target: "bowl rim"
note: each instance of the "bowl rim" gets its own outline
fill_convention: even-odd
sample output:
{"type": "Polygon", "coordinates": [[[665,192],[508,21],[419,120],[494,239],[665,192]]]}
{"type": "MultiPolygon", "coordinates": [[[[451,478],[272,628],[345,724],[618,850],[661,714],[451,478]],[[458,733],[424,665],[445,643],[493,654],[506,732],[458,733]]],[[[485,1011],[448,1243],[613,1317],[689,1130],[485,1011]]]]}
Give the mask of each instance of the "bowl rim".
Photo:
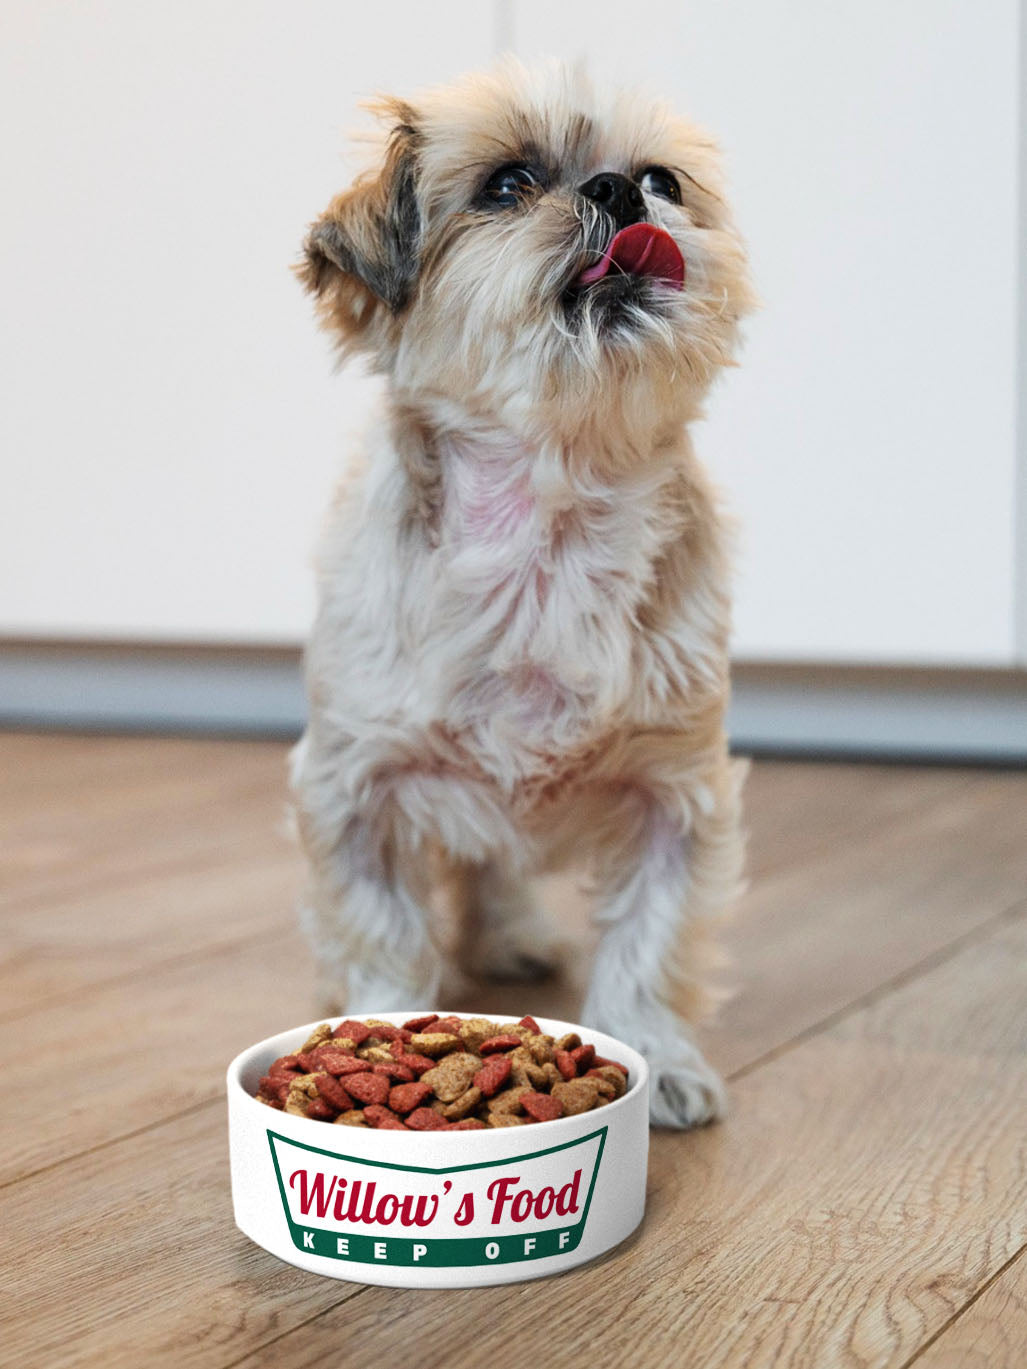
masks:
{"type": "MultiPolygon", "coordinates": [[[[348,1019],[371,1018],[397,1025],[410,1018],[427,1015],[435,1009],[422,1010],[333,1014],[270,1036],[247,1047],[233,1058],[227,1069],[226,1082],[230,1104],[233,1094],[245,1106],[259,1109],[262,1118],[269,1112],[278,1120],[288,1116],[290,1124],[312,1129],[311,1135],[325,1138],[326,1122],[281,1112],[257,1101],[242,1083],[242,1073],[257,1055],[283,1038],[310,1034],[317,1026],[326,1021],[335,1026],[348,1019]]],[[[540,1123],[526,1124],[536,1127],[545,1127],[545,1136],[556,1136],[555,1128],[575,1130],[587,1118],[594,1125],[598,1114],[604,1121],[611,1112],[633,1106],[640,1093],[648,1092],[649,1070],[647,1061],[638,1051],[616,1038],[597,1029],[557,1019],[531,1014],[541,1024],[564,1028],[561,1035],[573,1030],[585,1038],[591,1032],[614,1042],[630,1059],[625,1060],[634,1081],[624,1094],[602,1107],[540,1123]]],[[[509,1135],[512,1129],[484,1127],[449,1133],[438,1130],[411,1133],[421,1137],[441,1138],[452,1135],[462,1138],[476,1138],[471,1144],[485,1144],[480,1138],[495,1138],[509,1135]]],[[[467,1019],[485,1017],[501,1021],[510,1014],[495,1014],[478,1011],[453,1010],[439,1016],[455,1016],[467,1019]]],[[[376,1135],[381,1128],[346,1128],[376,1135]]],[[[387,1130],[381,1134],[391,1138],[399,1135],[399,1130],[387,1130]]],[[[286,1049],[276,1054],[290,1053],[286,1049]]]]}

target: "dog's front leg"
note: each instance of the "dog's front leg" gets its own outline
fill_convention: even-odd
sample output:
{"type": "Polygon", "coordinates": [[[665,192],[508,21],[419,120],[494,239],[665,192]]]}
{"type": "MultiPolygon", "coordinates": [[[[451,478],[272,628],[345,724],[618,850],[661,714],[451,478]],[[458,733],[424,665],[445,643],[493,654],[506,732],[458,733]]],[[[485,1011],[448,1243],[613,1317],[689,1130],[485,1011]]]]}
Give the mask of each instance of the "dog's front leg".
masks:
{"type": "Polygon", "coordinates": [[[382,833],[381,824],[355,814],[345,816],[331,843],[318,839],[300,809],[300,826],[310,867],[310,880],[301,919],[316,960],[322,1006],[327,1011],[366,1012],[430,1008],[437,1004],[444,963],[429,934],[425,862],[403,855],[392,835],[382,833]]]}
{"type": "Polygon", "coordinates": [[[734,785],[727,785],[726,803],[711,815],[701,815],[689,825],[655,801],[638,794],[631,795],[615,847],[602,862],[596,920],[602,931],[582,1021],[631,1044],[647,1058],[651,1069],[650,1113],[654,1124],[688,1128],[717,1118],[724,1109],[725,1093],[721,1079],[700,1052],[684,1014],[687,999],[698,997],[697,970],[690,945],[699,919],[719,911],[737,890],[741,856],[734,785]]]}

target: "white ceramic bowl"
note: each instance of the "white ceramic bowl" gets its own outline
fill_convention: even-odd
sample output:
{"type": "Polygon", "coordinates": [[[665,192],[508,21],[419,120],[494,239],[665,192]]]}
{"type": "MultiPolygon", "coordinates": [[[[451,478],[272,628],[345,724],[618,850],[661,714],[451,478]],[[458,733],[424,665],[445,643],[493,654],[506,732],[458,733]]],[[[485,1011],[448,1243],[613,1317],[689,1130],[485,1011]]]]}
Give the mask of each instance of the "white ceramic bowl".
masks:
{"type": "MultiPolygon", "coordinates": [[[[307,1024],[258,1043],[236,1057],[227,1074],[232,1189],[236,1224],[244,1234],[281,1260],[322,1275],[364,1283],[416,1287],[461,1287],[506,1283],[558,1273],[599,1256],[626,1238],[642,1220],[648,1155],[648,1067],[641,1055],[613,1038],[575,1024],[538,1017],[542,1030],[557,1037],[575,1030],[601,1054],[628,1066],[630,1087],[623,1097],[583,1114],[517,1127],[445,1132],[409,1132],[337,1126],[271,1109],[254,1098],[258,1080],[273,1060],[298,1048],[317,1024],[307,1024]]],[[[426,1010],[362,1015],[398,1025],[426,1010]]],[[[509,1014],[457,1014],[509,1020],[509,1014]]]]}

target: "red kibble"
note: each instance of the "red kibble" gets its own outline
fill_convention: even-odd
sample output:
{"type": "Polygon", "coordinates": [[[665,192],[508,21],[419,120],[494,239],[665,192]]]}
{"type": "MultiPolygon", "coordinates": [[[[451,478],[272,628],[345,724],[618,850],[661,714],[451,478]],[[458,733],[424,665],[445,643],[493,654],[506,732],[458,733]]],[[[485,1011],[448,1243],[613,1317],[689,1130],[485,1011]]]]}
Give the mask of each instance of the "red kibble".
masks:
{"type": "Polygon", "coordinates": [[[382,1041],[392,1042],[396,1041],[405,1042],[410,1040],[412,1033],[404,1028],[382,1023],[369,1029],[369,1034],[382,1041]]]}
{"type": "Polygon", "coordinates": [[[439,1015],[434,1013],[425,1016],[413,1018],[407,1021],[403,1024],[403,1028],[411,1033],[422,1032],[430,1025],[439,1021],[439,1015]]]}
{"type": "Polygon", "coordinates": [[[419,1077],[428,1070],[434,1068],[439,1062],[425,1055],[401,1053],[397,1056],[397,1063],[411,1070],[415,1077],[419,1077]]]}
{"type": "Polygon", "coordinates": [[[576,1069],[579,1075],[592,1066],[595,1058],[595,1047],[591,1044],[584,1044],[568,1052],[570,1056],[575,1062],[576,1069]]]}
{"type": "Polygon", "coordinates": [[[389,1107],[395,1112],[401,1114],[409,1113],[422,1104],[431,1096],[432,1090],[428,1085],[420,1082],[400,1083],[391,1089],[389,1095],[389,1107]]]}
{"type": "Polygon", "coordinates": [[[629,1076],[629,1068],[618,1061],[594,1055],[593,1062],[595,1066],[613,1066],[622,1072],[626,1078],[629,1076]]]}
{"type": "Polygon", "coordinates": [[[330,1046],[325,1046],[312,1053],[311,1059],[316,1071],[323,1071],[336,1076],[341,1076],[351,1073],[365,1072],[367,1068],[367,1063],[345,1052],[330,1046]]]}
{"type": "Polygon", "coordinates": [[[348,1111],[354,1107],[353,1099],[344,1087],[334,1078],[329,1074],[320,1074],[316,1082],[318,1095],[337,1111],[348,1111]]]}
{"type": "Polygon", "coordinates": [[[426,1131],[448,1129],[449,1125],[441,1115],[428,1107],[419,1107],[407,1116],[406,1123],[408,1129],[426,1131]]]}
{"type": "Polygon", "coordinates": [[[518,1036],[511,1034],[502,1034],[487,1039],[482,1042],[478,1049],[478,1053],[482,1055],[513,1049],[521,1045],[521,1040],[518,1036]]]}
{"type": "Polygon", "coordinates": [[[275,1100],[280,1106],[284,1106],[288,1094],[291,1081],[296,1075],[290,1074],[269,1074],[261,1078],[259,1082],[259,1091],[266,1096],[275,1100]]]}
{"type": "Polygon", "coordinates": [[[542,1031],[536,1020],[531,1015],[526,1015],[519,1020],[518,1025],[523,1027],[535,1034],[541,1035],[542,1031]]]}
{"type": "Polygon", "coordinates": [[[273,1074],[288,1071],[302,1072],[302,1068],[299,1055],[293,1054],[287,1054],[274,1061],[269,1068],[269,1073],[273,1074]]]}
{"type": "Polygon", "coordinates": [[[386,1077],[369,1072],[346,1076],[346,1087],[351,1096],[362,1104],[385,1104],[389,1094],[389,1081],[386,1077]]]}
{"type": "Polygon", "coordinates": [[[395,1082],[410,1082],[415,1078],[414,1071],[400,1062],[396,1061],[390,1064],[382,1063],[375,1063],[372,1067],[372,1073],[381,1074],[395,1082]]]}
{"type": "Polygon", "coordinates": [[[577,1064],[570,1052],[563,1050],[557,1050],[554,1057],[555,1063],[565,1081],[569,1080],[575,1077],[577,1073],[577,1064]]]}
{"type": "Polygon", "coordinates": [[[524,1110],[530,1117],[539,1122],[553,1120],[563,1115],[563,1106],[559,1099],[554,1096],[533,1091],[522,1093],[519,1100],[524,1110]]]}
{"type": "Polygon", "coordinates": [[[487,1098],[493,1096],[506,1083],[512,1072],[512,1064],[508,1056],[502,1055],[497,1055],[485,1063],[482,1067],[473,1077],[473,1083],[480,1089],[483,1096],[487,1098]]]}
{"type": "Polygon", "coordinates": [[[460,1031],[464,1024],[461,1018],[454,1016],[450,1016],[443,1018],[438,1018],[431,1026],[432,1033],[443,1033],[459,1035],[460,1031]]]}
{"type": "Polygon", "coordinates": [[[324,1099],[317,1097],[310,1100],[306,1113],[307,1117],[315,1120],[330,1121],[334,1120],[337,1110],[324,1099]]]}
{"type": "Polygon", "coordinates": [[[350,1019],[341,1022],[332,1032],[332,1038],[348,1038],[354,1041],[355,1045],[359,1046],[371,1036],[373,1030],[360,1022],[350,1019]]]}
{"type": "Polygon", "coordinates": [[[364,1118],[368,1125],[376,1129],[407,1129],[403,1122],[385,1106],[373,1104],[364,1109],[364,1118]]]}

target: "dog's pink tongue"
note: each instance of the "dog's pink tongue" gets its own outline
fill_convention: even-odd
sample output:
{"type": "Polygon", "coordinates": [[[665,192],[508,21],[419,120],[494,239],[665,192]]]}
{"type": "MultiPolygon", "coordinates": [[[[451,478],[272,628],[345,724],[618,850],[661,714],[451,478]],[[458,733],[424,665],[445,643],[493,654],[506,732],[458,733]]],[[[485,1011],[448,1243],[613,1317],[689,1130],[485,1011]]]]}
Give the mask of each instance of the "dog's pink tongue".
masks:
{"type": "Polygon", "coordinates": [[[600,262],[582,272],[577,279],[578,285],[587,285],[604,277],[614,267],[627,274],[646,275],[657,278],[678,289],[683,288],[685,276],[685,262],[679,248],[668,232],[648,223],[635,223],[619,231],[612,240],[600,262]]]}

